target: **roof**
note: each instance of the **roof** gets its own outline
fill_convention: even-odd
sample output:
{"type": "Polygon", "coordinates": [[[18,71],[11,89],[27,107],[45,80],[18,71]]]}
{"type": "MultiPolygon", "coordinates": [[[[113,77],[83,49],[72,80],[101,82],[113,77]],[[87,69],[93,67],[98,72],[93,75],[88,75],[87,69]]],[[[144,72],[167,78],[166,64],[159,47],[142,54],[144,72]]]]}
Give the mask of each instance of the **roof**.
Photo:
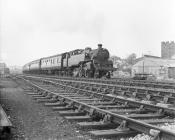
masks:
{"type": "Polygon", "coordinates": [[[141,60],[147,58],[159,59],[160,61],[160,59],[163,60],[168,60],[173,61],[174,60],[175,62],[175,59],[168,59],[162,58],[158,56],[146,55],[145,55],[141,57],[136,59],[136,63],[141,60]]]}
{"type": "Polygon", "coordinates": [[[144,56],[137,59],[135,64],[132,66],[137,65],[139,65],[139,62],[144,61],[146,62],[143,64],[147,65],[145,64],[149,65],[153,65],[154,63],[155,67],[157,65],[158,66],[171,67],[175,67],[175,59],[164,59],[160,57],[147,55],[144,55],[144,56]]]}
{"type": "Polygon", "coordinates": [[[144,57],[154,58],[163,59],[161,57],[150,55],[144,55],[144,57]]]}

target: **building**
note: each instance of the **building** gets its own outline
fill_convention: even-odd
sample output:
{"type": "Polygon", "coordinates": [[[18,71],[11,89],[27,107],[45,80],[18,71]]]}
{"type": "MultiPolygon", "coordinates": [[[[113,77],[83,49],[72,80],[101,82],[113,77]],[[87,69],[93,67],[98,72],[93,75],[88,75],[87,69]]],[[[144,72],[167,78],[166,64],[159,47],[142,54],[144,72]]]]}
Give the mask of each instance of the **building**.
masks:
{"type": "Polygon", "coordinates": [[[169,42],[169,41],[165,42],[161,42],[161,57],[166,59],[170,59],[175,58],[175,45],[174,41],[169,42]]]}
{"type": "Polygon", "coordinates": [[[12,74],[22,74],[22,67],[20,66],[9,66],[10,72],[12,74]]]}
{"type": "Polygon", "coordinates": [[[0,63],[0,74],[4,74],[6,70],[6,64],[4,63],[0,63]]]}
{"type": "Polygon", "coordinates": [[[175,78],[175,59],[164,59],[160,57],[147,55],[145,55],[142,57],[137,59],[136,63],[132,66],[132,68],[131,73],[133,77],[136,73],[142,73],[151,74],[155,76],[160,79],[175,78]]]}
{"type": "Polygon", "coordinates": [[[10,73],[9,67],[8,69],[5,63],[0,63],[0,75],[5,75],[10,73]]]}

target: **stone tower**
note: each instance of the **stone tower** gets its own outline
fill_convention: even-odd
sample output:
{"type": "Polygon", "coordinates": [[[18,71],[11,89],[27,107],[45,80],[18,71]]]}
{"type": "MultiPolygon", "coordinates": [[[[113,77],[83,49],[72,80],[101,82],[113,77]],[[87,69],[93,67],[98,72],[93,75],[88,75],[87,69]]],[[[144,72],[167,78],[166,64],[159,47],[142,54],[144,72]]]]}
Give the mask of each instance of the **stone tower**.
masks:
{"type": "Polygon", "coordinates": [[[165,42],[161,42],[161,57],[167,59],[175,59],[175,45],[174,41],[169,42],[169,41],[165,42]]]}

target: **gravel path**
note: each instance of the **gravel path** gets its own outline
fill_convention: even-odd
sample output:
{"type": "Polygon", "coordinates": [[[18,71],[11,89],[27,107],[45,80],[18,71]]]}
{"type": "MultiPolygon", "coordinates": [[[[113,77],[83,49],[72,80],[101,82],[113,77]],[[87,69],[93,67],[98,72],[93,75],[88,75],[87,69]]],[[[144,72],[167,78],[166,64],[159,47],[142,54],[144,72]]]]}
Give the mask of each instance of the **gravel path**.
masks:
{"type": "Polygon", "coordinates": [[[10,119],[13,125],[12,132],[11,136],[9,136],[8,140],[92,140],[91,136],[87,133],[86,132],[79,129],[76,125],[76,123],[72,123],[67,121],[63,118],[56,112],[52,111],[51,108],[44,107],[42,104],[37,103],[28,95],[24,94],[21,84],[19,84],[15,82],[10,79],[0,79],[0,101],[4,108],[5,108],[6,112],[10,117],[10,119]]]}

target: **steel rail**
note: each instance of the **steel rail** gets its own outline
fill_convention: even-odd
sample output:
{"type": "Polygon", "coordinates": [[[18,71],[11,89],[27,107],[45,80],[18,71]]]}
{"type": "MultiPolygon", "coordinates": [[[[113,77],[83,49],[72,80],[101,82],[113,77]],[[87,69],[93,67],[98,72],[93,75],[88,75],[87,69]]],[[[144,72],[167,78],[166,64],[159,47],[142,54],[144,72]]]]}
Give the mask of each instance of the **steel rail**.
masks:
{"type": "MultiPolygon", "coordinates": [[[[90,82],[90,83],[86,81],[81,81],[69,80],[55,79],[44,77],[46,79],[50,80],[49,79],[53,80],[66,81],[76,83],[74,82],[78,83],[91,84],[103,86],[108,86],[122,88],[127,88],[132,89],[143,90],[152,92],[156,92],[163,93],[172,94],[172,97],[174,95],[175,97],[175,90],[174,92],[172,91],[168,91],[161,89],[151,89],[147,87],[143,87],[131,86],[120,85],[110,84],[102,83],[90,82]]],[[[31,74],[30,76],[26,76],[28,77],[32,77],[31,74]]],[[[36,77],[41,78],[43,78],[38,76],[36,77]]]]}
{"type": "MultiPolygon", "coordinates": [[[[68,97],[65,97],[61,95],[56,94],[56,93],[44,88],[39,86],[39,85],[33,83],[29,80],[27,80],[21,77],[18,77],[24,80],[28,83],[30,84],[34,87],[42,91],[44,91],[50,93],[54,95],[55,94],[61,98],[69,101],[70,103],[70,101],[75,105],[80,106],[80,105],[89,110],[94,109],[96,112],[108,114],[111,116],[112,120],[112,122],[119,124],[121,124],[122,121],[126,121],[127,123],[127,127],[137,131],[145,133],[151,135],[151,131],[157,131],[156,139],[163,140],[174,140],[175,138],[175,133],[172,132],[149,124],[133,119],[127,117],[122,115],[116,114],[106,110],[98,108],[94,106],[86,104],[82,102],[77,101],[68,97]]],[[[64,85],[57,83],[55,84],[62,86],[66,86],[68,85],[64,85]]],[[[54,83],[52,81],[48,81],[44,80],[42,81],[54,83]]],[[[106,95],[101,95],[100,93],[101,96],[106,97],[106,95]]],[[[93,94],[98,94],[99,96],[99,93],[95,93],[93,94]]],[[[42,80],[41,78],[40,80],[42,80]]],[[[79,90],[81,90],[80,88],[79,90]]]]}
{"type": "MultiPolygon", "coordinates": [[[[111,96],[104,94],[91,91],[83,89],[81,89],[70,86],[70,84],[68,85],[66,85],[66,87],[75,88],[73,89],[84,91],[82,92],[87,92],[93,94],[97,95],[95,96],[100,96],[100,97],[102,96],[109,100],[117,100],[123,103],[127,102],[128,104],[129,105],[139,107],[143,105],[145,109],[153,110],[154,111],[158,111],[162,109],[163,109],[164,112],[172,116],[175,116],[175,108],[171,108],[160,106],[155,105],[151,104],[149,104],[142,102],[134,100],[128,99],[122,97],[116,96],[111,96]]],[[[61,85],[61,84],[53,82],[54,81],[46,81],[49,78],[45,78],[46,80],[42,80],[45,79],[43,78],[40,77],[40,78],[32,76],[26,76],[32,78],[36,78],[44,81],[47,82],[49,82],[53,84],[57,84],[61,85]]],[[[50,79],[48,80],[53,80],[54,79],[50,79]]],[[[61,81],[56,81],[59,82],[61,81]]],[[[26,77],[25,75],[24,77],[26,77]]],[[[81,83],[82,85],[82,82],[81,83]]]]}
{"type": "MultiPolygon", "coordinates": [[[[75,77],[62,77],[50,76],[48,77],[55,78],[63,79],[67,80],[65,79],[70,80],[70,79],[79,80],[84,80],[84,81],[88,79],[88,81],[104,82],[106,83],[108,82],[112,84],[121,84],[123,82],[124,85],[125,83],[131,85],[129,86],[133,86],[133,84],[137,84],[135,85],[139,86],[156,88],[156,86],[160,86],[158,87],[162,86],[167,88],[168,87],[174,89],[175,89],[175,83],[171,83],[169,82],[167,83],[159,81],[160,82],[152,81],[137,80],[127,79],[118,78],[106,79],[100,79],[88,78],[84,78],[80,77],[82,78],[77,77],[79,78],[75,77]]],[[[38,75],[41,76],[47,76],[45,75],[38,75]]]]}

